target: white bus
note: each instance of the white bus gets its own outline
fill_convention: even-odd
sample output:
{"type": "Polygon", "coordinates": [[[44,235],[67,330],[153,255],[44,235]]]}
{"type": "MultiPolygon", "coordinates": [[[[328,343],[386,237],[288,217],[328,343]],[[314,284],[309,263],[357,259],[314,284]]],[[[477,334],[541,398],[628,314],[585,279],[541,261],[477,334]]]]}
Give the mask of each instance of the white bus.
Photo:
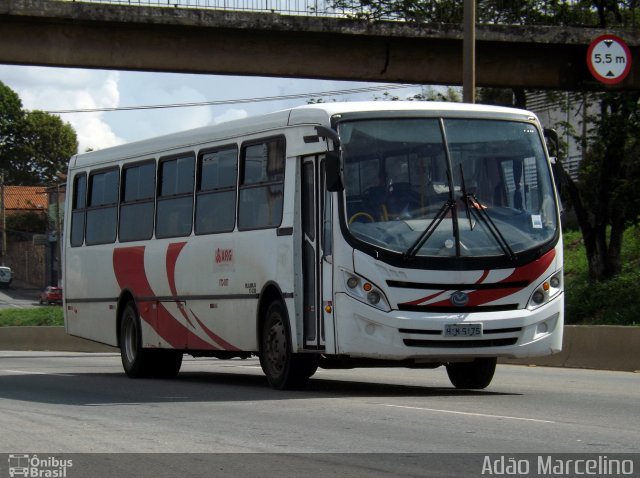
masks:
{"type": "Polygon", "coordinates": [[[311,105],[73,156],[70,161],[65,226],[65,327],[69,334],[120,347],[124,370],[129,377],[170,377],[178,374],[184,353],[224,359],[257,355],[272,388],[301,387],[319,367],[400,366],[428,369],[444,365],[455,388],[484,388],[491,382],[498,357],[524,357],[550,354],[561,350],[563,326],[562,247],[558,203],[543,132],[535,115],[524,110],[450,103],[400,102],[366,102],[311,105]]]}

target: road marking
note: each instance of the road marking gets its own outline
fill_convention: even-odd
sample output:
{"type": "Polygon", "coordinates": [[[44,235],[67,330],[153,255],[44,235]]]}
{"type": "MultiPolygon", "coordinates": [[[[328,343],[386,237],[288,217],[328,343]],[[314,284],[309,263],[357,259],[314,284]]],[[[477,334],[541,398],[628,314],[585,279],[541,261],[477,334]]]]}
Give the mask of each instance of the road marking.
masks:
{"type": "Polygon", "coordinates": [[[0,372],[2,372],[14,374],[30,374],[45,375],[66,376],[74,376],[76,375],[70,374],[56,373],[42,372],[30,371],[18,370],[14,370],[2,369],[0,372]]]}
{"type": "Polygon", "coordinates": [[[555,424],[555,421],[537,419],[521,417],[507,416],[487,414],[457,411],[451,410],[437,409],[418,407],[407,406],[388,404],[378,404],[387,407],[416,410],[427,411],[441,413],[445,413],[480,417],[489,418],[504,419],[525,421],[543,423],[555,424]]]}

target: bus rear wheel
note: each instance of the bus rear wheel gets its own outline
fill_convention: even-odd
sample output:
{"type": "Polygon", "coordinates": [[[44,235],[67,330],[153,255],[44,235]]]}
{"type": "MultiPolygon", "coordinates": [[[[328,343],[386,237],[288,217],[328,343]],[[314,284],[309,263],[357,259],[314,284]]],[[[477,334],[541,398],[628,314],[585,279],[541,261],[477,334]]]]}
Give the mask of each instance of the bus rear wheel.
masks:
{"type": "Polygon", "coordinates": [[[497,358],[492,357],[490,358],[476,358],[473,362],[451,363],[446,365],[447,374],[452,384],[458,389],[485,389],[491,382],[495,372],[497,362],[497,358]]]}
{"type": "Polygon", "coordinates": [[[179,373],[183,356],[182,352],[174,350],[159,350],[142,348],[142,335],[140,321],[135,305],[130,301],[123,310],[119,333],[121,356],[123,367],[127,376],[131,378],[173,378],[179,373]]]}
{"type": "Polygon", "coordinates": [[[303,388],[317,369],[317,356],[313,355],[292,353],[291,337],[287,323],[287,317],[285,309],[281,302],[275,301],[268,307],[261,334],[261,340],[260,363],[271,387],[275,389],[296,389],[303,388]]]}

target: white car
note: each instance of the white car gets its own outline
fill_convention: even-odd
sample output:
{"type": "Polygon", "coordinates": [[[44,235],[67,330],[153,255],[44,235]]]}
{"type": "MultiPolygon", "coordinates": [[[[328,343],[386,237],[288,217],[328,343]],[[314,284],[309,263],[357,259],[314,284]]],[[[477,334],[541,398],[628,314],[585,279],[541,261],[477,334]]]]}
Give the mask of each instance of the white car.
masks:
{"type": "Polygon", "coordinates": [[[0,287],[3,287],[8,288],[10,285],[12,281],[12,273],[11,268],[4,266],[0,266],[0,287]]]}

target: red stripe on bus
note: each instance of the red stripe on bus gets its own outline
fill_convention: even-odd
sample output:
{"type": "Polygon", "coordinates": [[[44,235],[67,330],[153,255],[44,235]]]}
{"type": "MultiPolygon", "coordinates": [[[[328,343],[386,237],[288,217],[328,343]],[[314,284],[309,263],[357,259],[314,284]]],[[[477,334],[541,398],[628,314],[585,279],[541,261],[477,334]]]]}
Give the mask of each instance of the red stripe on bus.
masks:
{"type": "MultiPolygon", "coordinates": [[[[498,282],[499,283],[526,281],[530,284],[540,277],[549,267],[555,258],[556,252],[552,249],[542,257],[524,266],[516,268],[508,277],[498,282]]],[[[500,289],[478,290],[468,293],[469,301],[465,307],[479,306],[506,297],[519,291],[522,288],[514,287],[500,289]]],[[[447,291],[443,291],[409,302],[404,303],[401,305],[417,305],[422,304],[447,291]]],[[[427,304],[436,307],[446,307],[451,305],[449,299],[427,304]]],[[[489,270],[485,270],[481,278],[474,284],[481,284],[489,276],[489,270]]],[[[456,290],[466,290],[474,288],[472,284],[467,287],[462,283],[456,290]]]]}
{"type": "MultiPolygon", "coordinates": [[[[128,289],[137,297],[156,297],[147,279],[144,263],[145,246],[134,246],[132,247],[118,248],[114,249],[113,258],[113,263],[116,279],[121,289],[128,289]]],[[[154,329],[162,339],[175,348],[180,349],[188,348],[194,350],[219,350],[219,348],[203,340],[188,329],[171,314],[162,303],[158,301],[157,314],[157,323],[142,314],[140,317],[154,329]]],[[[234,347],[232,350],[239,350],[234,347]]]]}
{"type": "Polygon", "coordinates": [[[167,276],[169,285],[171,292],[174,296],[178,295],[176,290],[175,279],[175,269],[178,257],[184,246],[188,243],[184,242],[179,243],[173,243],[168,245],[166,256],[166,264],[167,276]]]}
{"type": "MultiPolygon", "coordinates": [[[[167,277],[171,293],[174,297],[178,296],[175,281],[175,268],[179,254],[187,243],[182,241],[181,243],[173,243],[168,245],[166,256],[166,265],[167,277]]],[[[195,329],[195,327],[184,308],[180,306],[179,311],[192,328],[195,329]]]]}
{"type": "MultiPolygon", "coordinates": [[[[551,249],[548,253],[536,260],[524,266],[515,269],[510,276],[498,282],[501,283],[525,281],[530,284],[536,281],[549,268],[555,257],[555,249],[551,249]]],[[[471,307],[483,305],[506,297],[515,293],[523,289],[520,287],[509,287],[501,289],[478,290],[468,293],[469,300],[465,307],[471,307]]],[[[452,305],[448,299],[428,305],[436,307],[443,307],[452,305]]]]}

